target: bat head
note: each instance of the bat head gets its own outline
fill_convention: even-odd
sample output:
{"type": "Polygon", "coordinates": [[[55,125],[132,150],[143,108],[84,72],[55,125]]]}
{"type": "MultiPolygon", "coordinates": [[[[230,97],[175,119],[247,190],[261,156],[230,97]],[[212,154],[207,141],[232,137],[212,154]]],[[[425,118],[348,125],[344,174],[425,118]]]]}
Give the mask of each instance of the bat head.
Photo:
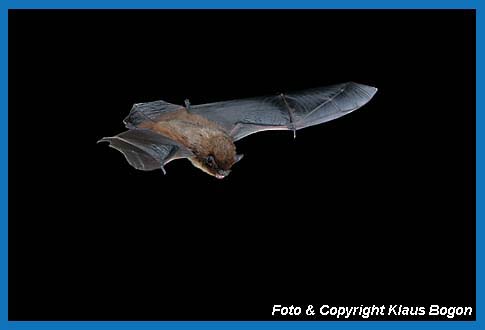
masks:
{"type": "Polygon", "coordinates": [[[232,140],[232,138],[224,134],[219,134],[219,132],[208,139],[201,139],[201,143],[193,152],[196,156],[190,159],[193,165],[206,173],[219,179],[221,179],[229,175],[232,166],[242,158],[242,155],[236,155],[236,148],[232,140]]]}
{"type": "Polygon", "coordinates": [[[223,179],[230,174],[232,165],[242,159],[243,155],[235,155],[230,161],[227,159],[221,159],[212,154],[205,156],[201,156],[190,159],[194,166],[200,169],[206,173],[215,177],[219,179],[223,179]]]}

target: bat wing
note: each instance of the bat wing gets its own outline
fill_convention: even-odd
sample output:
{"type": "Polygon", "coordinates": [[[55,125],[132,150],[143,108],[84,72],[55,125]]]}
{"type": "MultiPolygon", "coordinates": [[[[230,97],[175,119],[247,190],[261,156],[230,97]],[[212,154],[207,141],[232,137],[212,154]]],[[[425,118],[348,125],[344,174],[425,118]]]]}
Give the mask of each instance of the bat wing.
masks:
{"type": "Polygon", "coordinates": [[[187,158],[193,156],[192,152],[180,144],[164,136],[148,130],[140,129],[132,129],[124,132],[112,137],[106,137],[97,142],[109,142],[110,147],[117,149],[123,154],[131,166],[137,169],[147,171],[157,169],[161,169],[165,172],[163,166],[172,160],[182,158],[187,158]]]}
{"type": "Polygon", "coordinates": [[[137,127],[140,123],[148,121],[154,121],[161,115],[177,111],[184,108],[183,106],[169,103],[162,100],[150,102],[134,104],[130,112],[123,122],[124,122],[127,128],[132,129],[137,127]]]}
{"type": "Polygon", "coordinates": [[[254,133],[267,130],[295,130],[319,124],[338,118],[359,108],[365,104],[373,97],[377,90],[376,88],[352,82],[341,84],[307,90],[301,92],[271,96],[212,103],[192,106],[189,111],[202,116],[219,124],[232,136],[235,141],[254,133]]]}

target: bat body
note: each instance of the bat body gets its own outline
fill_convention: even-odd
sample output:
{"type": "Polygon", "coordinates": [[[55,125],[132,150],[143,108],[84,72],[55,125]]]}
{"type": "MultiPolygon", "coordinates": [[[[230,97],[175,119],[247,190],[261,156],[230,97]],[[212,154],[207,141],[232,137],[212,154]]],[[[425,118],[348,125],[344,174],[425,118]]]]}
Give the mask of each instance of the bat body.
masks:
{"type": "Polygon", "coordinates": [[[229,174],[232,166],[241,159],[243,155],[237,155],[234,142],[251,134],[267,130],[296,130],[315,125],[338,118],[359,108],[370,100],[377,91],[374,87],[349,82],[348,83],[313,89],[295,93],[220,102],[191,106],[187,103],[185,107],[161,101],[135,104],[124,122],[129,130],[112,137],[106,137],[100,140],[109,142],[110,146],[122,152],[130,165],[141,170],[164,169],[164,165],[175,159],[188,158],[194,166],[217,178],[223,178],[229,174]]]}
{"type": "Polygon", "coordinates": [[[239,157],[236,154],[236,148],[231,137],[223,128],[199,115],[190,113],[186,108],[182,107],[176,111],[160,116],[156,122],[150,121],[145,121],[140,124],[138,128],[148,129],[178,142],[187,148],[195,156],[187,158],[192,162],[192,164],[207,173],[221,178],[229,174],[229,170],[239,157]],[[217,160],[217,163],[211,167],[205,166],[206,161],[209,156],[213,157],[212,161],[217,160]]]}

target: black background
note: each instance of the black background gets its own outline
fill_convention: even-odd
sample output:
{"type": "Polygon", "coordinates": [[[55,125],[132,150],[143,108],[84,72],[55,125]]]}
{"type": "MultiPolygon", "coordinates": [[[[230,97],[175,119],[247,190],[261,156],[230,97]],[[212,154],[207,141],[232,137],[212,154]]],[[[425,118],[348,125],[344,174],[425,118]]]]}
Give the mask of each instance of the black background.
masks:
{"type": "Polygon", "coordinates": [[[273,304],[355,305],[376,304],[475,306],[475,11],[16,11],[9,11],[9,319],[22,320],[270,320],[273,304]],[[133,170],[119,152],[95,142],[124,130],[122,121],[134,103],[162,99],[180,105],[186,97],[194,104],[291,91],[353,80],[380,88],[373,100],[352,115],[298,132],[294,141],[291,132],[269,132],[253,135],[237,143],[238,152],[246,154],[227,179],[217,180],[192,167],[186,159],[168,164],[166,177],[161,171],[145,172],[133,170]]]}

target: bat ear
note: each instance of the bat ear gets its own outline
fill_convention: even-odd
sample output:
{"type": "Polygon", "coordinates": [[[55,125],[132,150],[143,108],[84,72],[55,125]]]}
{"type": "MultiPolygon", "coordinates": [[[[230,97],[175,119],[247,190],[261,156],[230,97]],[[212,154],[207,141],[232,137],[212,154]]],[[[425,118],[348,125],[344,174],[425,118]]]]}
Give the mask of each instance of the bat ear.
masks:
{"type": "Polygon", "coordinates": [[[239,154],[235,156],[234,160],[235,160],[234,164],[240,161],[244,156],[243,154],[239,154]]]}

